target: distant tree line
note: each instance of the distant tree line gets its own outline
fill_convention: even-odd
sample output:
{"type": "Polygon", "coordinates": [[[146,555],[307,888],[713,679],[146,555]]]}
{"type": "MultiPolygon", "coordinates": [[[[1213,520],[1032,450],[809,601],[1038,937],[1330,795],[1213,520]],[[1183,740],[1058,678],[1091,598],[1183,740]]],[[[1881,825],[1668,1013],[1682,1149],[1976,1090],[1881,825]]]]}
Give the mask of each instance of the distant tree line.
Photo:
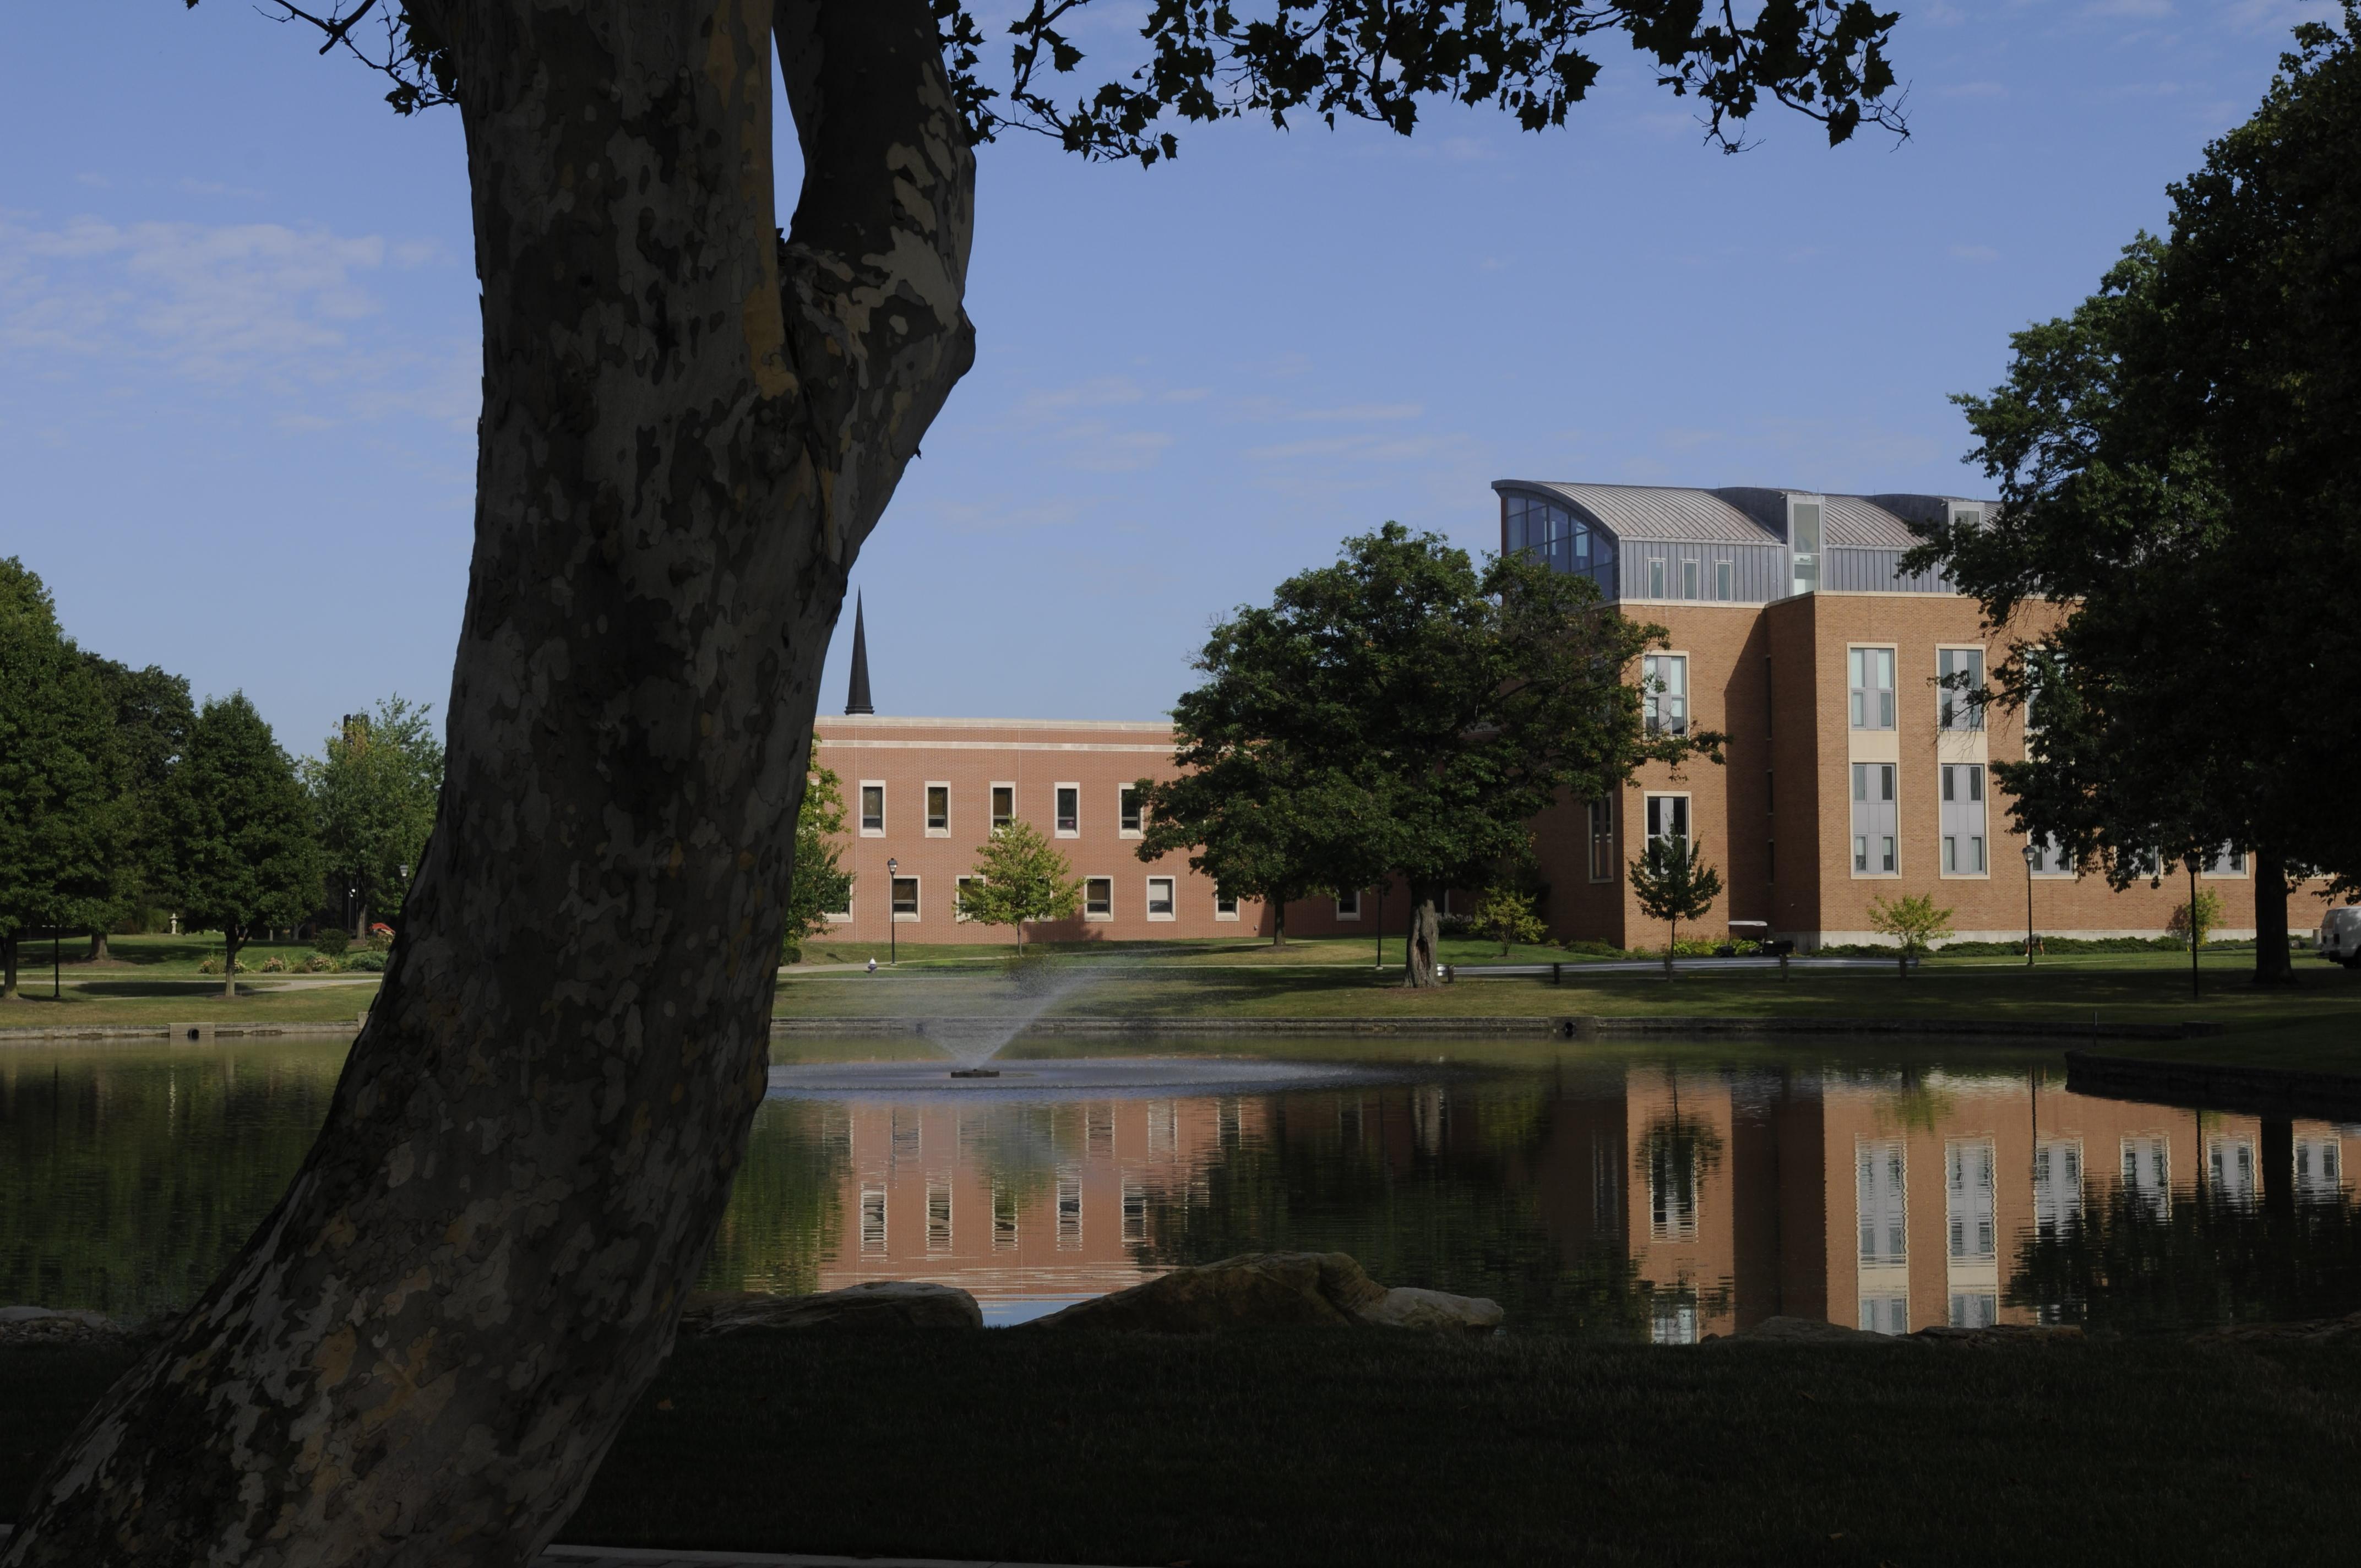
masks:
{"type": "Polygon", "coordinates": [[[0,1001],[16,998],[21,946],[31,934],[87,934],[89,959],[106,958],[108,935],[177,916],[183,928],[222,933],[225,982],[236,973],[237,948],[259,934],[341,919],[348,907],[361,931],[381,921],[393,927],[434,822],[444,757],[424,707],[393,696],[346,718],[318,756],[292,761],[243,693],[194,703],[187,679],[152,665],[138,671],[77,646],[60,626],[41,579],[14,558],[0,560],[0,1001]]]}

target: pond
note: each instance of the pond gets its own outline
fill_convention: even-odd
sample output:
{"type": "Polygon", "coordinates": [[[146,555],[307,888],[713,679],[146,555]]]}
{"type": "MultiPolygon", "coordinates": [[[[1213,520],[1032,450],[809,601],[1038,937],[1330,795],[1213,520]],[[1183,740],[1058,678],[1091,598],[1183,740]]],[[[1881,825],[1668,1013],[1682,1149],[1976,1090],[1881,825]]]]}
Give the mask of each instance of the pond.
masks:
{"type": "MultiPolygon", "coordinates": [[[[2361,1127],[2248,1117],[2070,1094],[2058,1055],[1984,1047],[1565,1047],[1565,1055],[1508,1065],[1464,1059],[1470,1047],[1429,1042],[1422,1058],[1351,1061],[1336,1041],[1202,1047],[1094,1062],[1068,1041],[1017,1042],[995,1080],[952,1080],[917,1041],[784,1043],[703,1286],[802,1291],[891,1277],[959,1284],[1004,1324],[1184,1265],[1265,1248],[1348,1251],[1378,1280],[1494,1297],[1513,1326],[1612,1339],[1685,1343],[1788,1313],[1895,1333],[1939,1324],[2078,1323],[2121,1332],[2342,1313],[2361,1305],[2361,1237],[2345,1163],[2361,1127]]],[[[344,1045],[269,1041],[179,1048],[145,1045],[0,1047],[0,1299],[136,1317],[190,1302],[279,1195],[325,1113],[344,1045]]]]}

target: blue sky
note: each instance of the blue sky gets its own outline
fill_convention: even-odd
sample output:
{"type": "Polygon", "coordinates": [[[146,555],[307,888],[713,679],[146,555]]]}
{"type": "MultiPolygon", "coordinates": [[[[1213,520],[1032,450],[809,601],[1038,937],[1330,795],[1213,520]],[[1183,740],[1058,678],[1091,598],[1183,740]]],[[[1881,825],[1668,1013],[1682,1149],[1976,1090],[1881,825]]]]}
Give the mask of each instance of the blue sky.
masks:
{"type": "MultiPolygon", "coordinates": [[[[1905,13],[1894,47],[1914,135],[1828,148],[1813,125],[1768,112],[1737,158],[1704,148],[1694,115],[1605,40],[1601,87],[1560,132],[1523,135],[1499,115],[1436,108],[1410,141],[1366,127],[1191,130],[1171,167],[1087,166],[1025,136],[983,149],[971,305],[981,348],[858,566],[881,712],[1156,718],[1187,682],[1209,621],[1388,518],[1443,532],[1473,549],[1498,543],[1493,477],[1981,492],[1949,394],[1995,381],[2012,329],[2071,307],[2137,228],[2161,224],[2166,188],[2257,100],[2294,20],[2330,10],[2297,0],[1896,3],[1905,13]]],[[[0,10],[0,545],[48,579],[71,632],[110,656],[185,672],[202,695],[244,688],[294,751],[313,751],[338,715],[393,691],[443,707],[468,563],[478,342],[464,169],[456,117],[393,118],[370,77],[234,0],[96,0],[0,10]]],[[[1100,0],[1077,39],[1111,60],[1139,7],[1100,0]]],[[[831,656],[823,710],[841,707],[849,617],[831,656]]]]}

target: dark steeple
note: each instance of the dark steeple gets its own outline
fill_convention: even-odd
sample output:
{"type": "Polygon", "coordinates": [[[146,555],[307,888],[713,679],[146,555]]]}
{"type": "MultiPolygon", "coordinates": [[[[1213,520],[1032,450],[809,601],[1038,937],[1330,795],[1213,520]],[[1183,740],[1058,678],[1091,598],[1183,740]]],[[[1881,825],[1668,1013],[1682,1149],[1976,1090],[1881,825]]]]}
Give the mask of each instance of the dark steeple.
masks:
{"type": "Polygon", "coordinates": [[[856,593],[856,608],[848,700],[844,710],[847,715],[872,715],[874,711],[872,700],[866,652],[865,636],[861,597],[856,593]]]}

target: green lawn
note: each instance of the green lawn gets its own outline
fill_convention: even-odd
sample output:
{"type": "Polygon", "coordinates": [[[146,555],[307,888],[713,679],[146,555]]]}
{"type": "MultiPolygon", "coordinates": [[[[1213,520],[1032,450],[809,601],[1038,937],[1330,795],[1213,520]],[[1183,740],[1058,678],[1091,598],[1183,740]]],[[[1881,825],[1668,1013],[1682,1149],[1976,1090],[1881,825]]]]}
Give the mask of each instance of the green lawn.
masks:
{"type": "MultiPolygon", "coordinates": [[[[2360,1344],[2163,1340],[2011,1346],[1605,1347],[1533,1334],[1455,1343],[1387,1333],[1270,1332],[1202,1338],[1050,1336],[998,1331],[866,1337],[762,1334],[686,1340],[633,1415],[562,1540],[594,1543],[1075,1563],[1317,1565],[1804,1562],[1844,1564],[2235,1561],[2265,1541],[2279,1561],[2341,1561],[2361,1529],[2360,1344]]],[[[0,1362],[0,1496],[19,1497],[79,1410],[124,1363],[119,1354],[21,1349],[0,1362]]]]}
{"type": "MultiPolygon", "coordinates": [[[[1148,941],[1032,942],[1027,952],[1062,961],[1151,962],[1159,967],[1370,967],[1376,962],[1378,940],[1373,932],[1348,938],[1294,938],[1279,947],[1267,938],[1235,938],[1148,941]]],[[[885,962],[892,959],[903,969],[932,969],[1005,962],[1015,951],[1010,942],[941,944],[842,942],[821,938],[805,946],[802,960],[807,964],[885,962]]],[[[1444,937],[1437,945],[1441,961],[1458,964],[1554,962],[1583,963],[1600,961],[1549,945],[1511,945],[1505,959],[1499,943],[1466,937],[1444,937]]],[[[1389,931],[1383,946],[1389,963],[1399,969],[1404,953],[1400,931],[1389,931]]]]}

